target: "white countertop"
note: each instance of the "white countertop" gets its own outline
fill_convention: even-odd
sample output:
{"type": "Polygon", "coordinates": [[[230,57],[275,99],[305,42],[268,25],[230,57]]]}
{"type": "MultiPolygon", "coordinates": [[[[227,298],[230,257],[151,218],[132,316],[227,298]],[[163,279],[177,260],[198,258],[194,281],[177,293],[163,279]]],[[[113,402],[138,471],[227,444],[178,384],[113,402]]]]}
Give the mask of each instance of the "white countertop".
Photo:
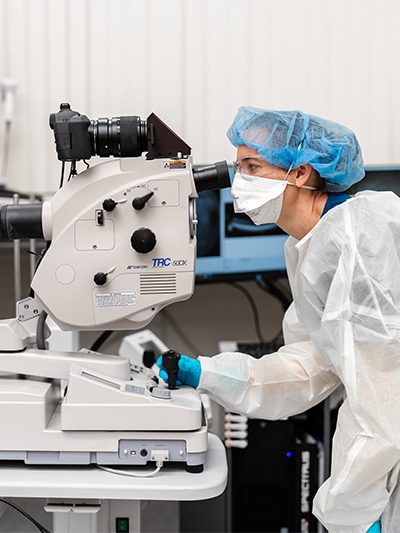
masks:
{"type": "MultiPolygon", "coordinates": [[[[136,500],[170,500],[188,501],[209,499],[218,496],[224,491],[227,480],[227,465],[224,444],[214,435],[209,433],[205,468],[203,473],[195,474],[187,473],[184,466],[162,469],[158,475],[148,478],[140,478],[121,476],[103,471],[93,466],[34,466],[16,463],[0,463],[0,497],[7,497],[97,499],[136,500]]],[[[146,471],[138,467],[138,472],[146,471]]]]}

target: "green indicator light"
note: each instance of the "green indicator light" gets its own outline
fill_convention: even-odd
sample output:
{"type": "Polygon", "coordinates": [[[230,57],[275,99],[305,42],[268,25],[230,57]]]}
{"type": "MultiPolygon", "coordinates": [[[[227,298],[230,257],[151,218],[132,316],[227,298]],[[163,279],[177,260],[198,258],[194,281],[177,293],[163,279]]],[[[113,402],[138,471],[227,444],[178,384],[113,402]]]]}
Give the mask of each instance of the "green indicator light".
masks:
{"type": "Polygon", "coordinates": [[[129,533],[129,518],[125,518],[117,517],[116,520],[116,533],[129,533]]]}

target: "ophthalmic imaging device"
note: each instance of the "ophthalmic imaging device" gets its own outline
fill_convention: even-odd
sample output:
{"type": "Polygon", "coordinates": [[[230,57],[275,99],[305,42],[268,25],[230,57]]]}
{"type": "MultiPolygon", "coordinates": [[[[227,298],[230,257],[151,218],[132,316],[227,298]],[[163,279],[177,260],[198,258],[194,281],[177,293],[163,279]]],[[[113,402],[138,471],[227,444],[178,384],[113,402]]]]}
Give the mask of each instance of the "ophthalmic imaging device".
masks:
{"type": "Polygon", "coordinates": [[[69,178],[62,177],[59,189],[50,200],[40,203],[2,206],[0,213],[0,233],[4,239],[43,238],[47,244],[38,261],[29,297],[17,302],[16,317],[0,321],[0,460],[20,460],[28,464],[63,465],[95,464],[100,465],[144,465],[150,462],[176,461],[184,463],[189,472],[202,472],[207,447],[207,424],[200,396],[193,388],[175,387],[178,355],[171,350],[163,354],[170,380],[168,386],[160,383],[152,373],[136,373],[127,358],[100,354],[89,350],[73,353],[46,350],[48,331],[45,317],[50,316],[62,330],[132,330],[144,328],[166,305],[190,298],[193,291],[196,253],[196,199],[198,191],[230,187],[229,171],[225,161],[207,167],[193,166],[190,147],[153,113],[145,121],[137,116],[92,120],[62,103],[59,111],[49,117],[62,170],[70,162],[69,178]],[[102,157],[115,156],[110,161],[95,165],[78,174],[76,162],[89,160],[93,154],[102,157]]]}

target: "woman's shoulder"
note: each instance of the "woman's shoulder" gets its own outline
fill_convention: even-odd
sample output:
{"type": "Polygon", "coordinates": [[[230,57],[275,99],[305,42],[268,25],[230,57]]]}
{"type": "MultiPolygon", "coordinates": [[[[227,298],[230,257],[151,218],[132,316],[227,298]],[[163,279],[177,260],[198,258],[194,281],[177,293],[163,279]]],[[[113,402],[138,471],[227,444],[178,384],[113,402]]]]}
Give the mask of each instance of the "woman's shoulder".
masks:
{"type": "Polygon", "coordinates": [[[356,248],[363,255],[375,254],[378,248],[387,247],[388,243],[400,243],[400,198],[394,193],[390,191],[365,191],[358,193],[342,204],[332,209],[321,221],[321,225],[317,239],[320,243],[329,241],[335,244],[335,248],[342,250],[348,246],[356,248]]]}
{"type": "Polygon", "coordinates": [[[350,231],[350,229],[363,231],[371,228],[371,223],[380,226],[388,224],[389,220],[400,224],[400,199],[396,194],[391,191],[363,191],[356,194],[341,204],[331,209],[321,220],[321,224],[324,228],[323,234],[330,228],[340,228],[342,235],[350,231]]]}

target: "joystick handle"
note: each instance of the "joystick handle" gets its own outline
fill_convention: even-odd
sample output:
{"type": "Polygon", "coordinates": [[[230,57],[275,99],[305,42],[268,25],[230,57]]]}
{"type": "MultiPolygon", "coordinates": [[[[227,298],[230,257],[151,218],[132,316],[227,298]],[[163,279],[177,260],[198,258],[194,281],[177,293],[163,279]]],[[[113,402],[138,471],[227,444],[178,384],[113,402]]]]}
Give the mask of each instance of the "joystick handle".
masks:
{"type": "Polygon", "coordinates": [[[177,378],[179,369],[178,364],[180,358],[180,354],[173,350],[168,350],[162,354],[162,367],[166,370],[168,377],[168,389],[176,389],[177,378]]]}

